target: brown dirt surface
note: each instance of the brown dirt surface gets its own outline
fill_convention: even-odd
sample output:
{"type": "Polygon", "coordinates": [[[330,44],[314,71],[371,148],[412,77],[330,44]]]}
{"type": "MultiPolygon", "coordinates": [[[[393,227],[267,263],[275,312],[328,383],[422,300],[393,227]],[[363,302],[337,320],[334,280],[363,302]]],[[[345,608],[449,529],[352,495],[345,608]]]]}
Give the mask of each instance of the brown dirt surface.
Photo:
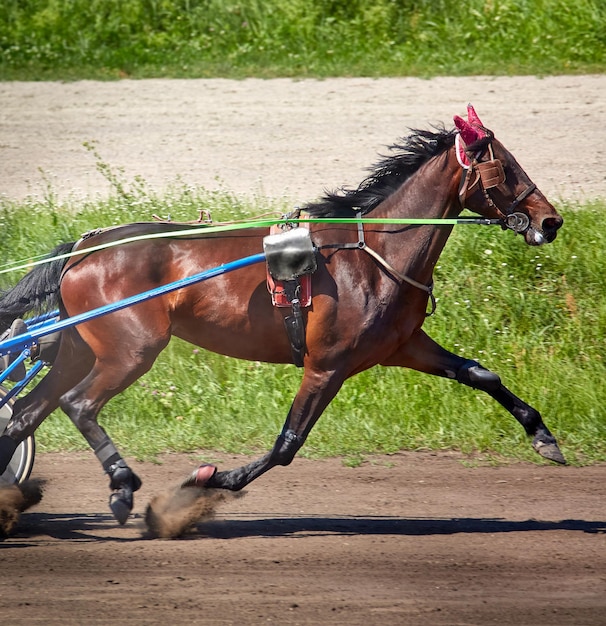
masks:
{"type": "MultiPolygon", "coordinates": [[[[0,600],[2,624],[107,624],[115,621],[131,624],[362,624],[548,626],[555,624],[573,626],[605,624],[606,601],[606,468],[518,464],[495,467],[465,464],[455,453],[408,453],[372,458],[357,468],[346,467],[339,459],[317,460],[298,459],[288,468],[276,468],[253,483],[243,497],[220,504],[212,520],[200,523],[181,539],[149,539],[143,520],[147,502],[183,480],[199,462],[199,456],[167,455],[160,464],[131,462],[144,484],[136,496],[134,515],[123,528],[114,523],[107,507],[107,481],[92,454],[46,454],[37,455],[34,475],[47,480],[43,502],[23,515],[15,532],[0,544],[4,591],[0,600]]],[[[222,469],[239,465],[248,459],[212,454],[222,469]]]]}
{"type": "MultiPolygon", "coordinates": [[[[346,467],[340,459],[316,460],[296,459],[292,466],[272,470],[249,487],[245,496],[218,502],[213,516],[196,523],[181,539],[152,539],[144,524],[147,503],[160,501],[203,460],[217,462],[222,469],[238,466],[249,459],[217,454],[164,456],[159,464],[130,461],[144,481],[131,519],[122,528],[115,523],[107,507],[108,483],[92,453],[37,454],[33,478],[45,483],[43,501],[24,513],[11,535],[0,542],[0,564],[4,589],[0,599],[1,624],[273,624],[411,625],[589,626],[606,624],[606,466],[566,467],[517,463],[495,467],[447,453],[418,453],[369,458],[359,468],[346,467]]],[[[606,178],[603,167],[606,138],[606,76],[408,79],[146,81],[0,84],[0,194],[14,199],[46,194],[46,179],[61,198],[106,195],[108,186],[82,142],[94,142],[104,161],[160,190],[178,179],[183,183],[303,201],[315,198],[323,189],[358,183],[378,153],[412,127],[424,127],[464,112],[466,102],[472,100],[483,120],[515,155],[542,190],[555,198],[606,197],[606,178]]]]}

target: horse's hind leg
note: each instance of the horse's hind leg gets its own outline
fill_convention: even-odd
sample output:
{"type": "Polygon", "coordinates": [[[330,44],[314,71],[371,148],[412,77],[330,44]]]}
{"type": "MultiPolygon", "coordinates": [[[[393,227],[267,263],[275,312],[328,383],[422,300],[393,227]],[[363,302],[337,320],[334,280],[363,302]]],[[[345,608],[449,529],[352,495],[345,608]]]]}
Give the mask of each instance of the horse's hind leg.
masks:
{"type": "MultiPolygon", "coordinates": [[[[107,400],[107,396],[100,402],[84,397],[80,390],[90,388],[89,377],[97,378],[94,370],[95,358],[91,351],[72,330],[68,329],[64,333],[59,354],[51,370],[33,390],[15,403],[12,417],[5,432],[0,439],[0,474],[4,472],[19,443],[32,434],[47,416],[59,406],[65,411],[92,448],[110,479],[110,507],[119,523],[125,523],[133,504],[133,494],[141,485],[141,481],[128,466],[105,431],[96,421],[96,415],[107,400]]],[[[119,393],[119,389],[111,394],[119,393]]]]}
{"type": "Polygon", "coordinates": [[[443,348],[429,337],[424,331],[419,330],[394,354],[381,364],[403,366],[427,373],[452,379],[470,387],[486,392],[498,402],[518,420],[529,436],[533,437],[532,444],[534,450],[547,459],[562,464],[566,463],[555,438],[545,425],[539,412],[523,401],[502,384],[499,376],[476,362],[456,355],[443,348]]]}
{"type": "Polygon", "coordinates": [[[106,432],[97,422],[98,413],[110,399],[122,391],[148,370],[151,365],[140,363],[138,367],[122,367],[117,361],[111,364],[97,361],[87,377],[60,398],[60,405],[87,441],[110,479],[109,487],[111,491],[109,505],[116,520],[122,525],[126,522],[134,503],[133,493],[141,487],[142,482],[127,464],[106,432]]]}
{"type": "Polygon", "coordinates": [[[110,480],[109,487],[111,492],[109,502],[110,508],[116,520],[121,524],[125,524],[134,504],[133,494],[141,487],[142,483],[140,479],[127,464],[107,433],[97,422],[97,415],[109,398],[105,397],[93,400],[89,394],[84,398],[83,391],[90,391],[90,380],[94,378],[97,372],[93,369],[90,375],[79,385],[63,396],[60,401],[61,408],[70,418],[89,444],[110,480]]]}
{"type": "MultiPolygon", "coordinates": [[[[59,399],[61,395],[78,383],[92,366],[94,359],[92,354],[85,344],[79,352],[74,352],[68,341],[62,341],[62,357],[57,357],[57,363],[32,390],[14,403],[12,416],[4,432],[0,438],[0,475],[4,472],[14,453],[20,443],[33,434],[46,417],[52,413],[59,405],[59,399]]],[[[70,332],[64,331],[66,335],[70,332]]]]}
{"type": "Polygon", "coordinates": [[[94,355],[93,365],[88,373],[78,384],[64,393],[59,400],[60,407],[69,417],[90,445],[110,479],[110,507],[119,524],[125,523],[133,506],[133,493],[141,487],[141,481],[127,464],[106,432],[97,422],[97,415],[109,400],[123,391],[151,368],[157,356],[168,344],[170,337],[170,321],[165,314],[157,315],[158,310],[162,310],[160,304],[148,305],[140,305],[96,319],[79,327],[78,335],[85,344],[86,349],[94,355]]]}

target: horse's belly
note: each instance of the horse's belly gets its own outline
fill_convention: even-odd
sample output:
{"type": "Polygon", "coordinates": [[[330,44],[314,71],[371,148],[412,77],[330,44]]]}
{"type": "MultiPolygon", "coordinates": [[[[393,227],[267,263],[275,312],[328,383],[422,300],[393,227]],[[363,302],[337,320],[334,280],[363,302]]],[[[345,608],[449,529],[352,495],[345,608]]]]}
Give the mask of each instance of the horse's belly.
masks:
{"type": "Polygon", "coordinates": [[[283,320],[284,316],[290,313],[290,309],[277,309],[272,306],[264,284],[247,295],[225,292],[220,298],[216,291],[212,297],[206,295],[204,299],[185,307],[183,313],[174,315],[172,334],[202,348],[224,355],[242,359],[276,363],[292,363],[291,351],[283,320]]]}
{"type": "Polygon", "coordinates": [[[286,332],[284,328],[278,330],[275,334],[269,335],[265,333],[254,333],[254,331],[238,331],[213,328],[208,328],[204,331],[192,333],[176,331],[175,335],[201,348],[227,356],[247,360],[274,363],[288,363],[292,362],[291,352],[286,337],[286,332]],[[278,335],[279,331],[284,336],[278,335]]]}

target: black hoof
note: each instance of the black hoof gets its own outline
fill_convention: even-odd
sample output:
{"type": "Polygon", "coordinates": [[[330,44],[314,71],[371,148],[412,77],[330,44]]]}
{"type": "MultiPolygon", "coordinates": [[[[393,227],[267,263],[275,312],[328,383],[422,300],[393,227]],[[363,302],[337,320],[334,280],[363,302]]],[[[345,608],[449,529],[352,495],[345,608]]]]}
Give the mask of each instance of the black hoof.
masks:
{"type": "Polygon", "coordinates": [[[557,444],[558,443],[548,443],[535,439],[532,444],[534,450],[543,457],[558,464],[566,465],[566,461],[557,444]]]}
{"type": "Polygon", "coordinates": [[[128,518],[133,507],[134,498],[132,494],[141,487],[142,483],[138,476],[129,468],[123,459],[121,459],[108,468],[107,472],[110,477],[110,488],[114,491],[110,496],[109,505],[114,516],[120,525],[124,525],[128,518]]]}
{"type": "Polygon", "coordinates": [[[124,494],[118,493],[113,493],[110,497],[109,505],[114,517],[120,525],[124,525],[128,519],[129,516],[132,509],[132,496],[129,503],[124,497],[124,494]]]}

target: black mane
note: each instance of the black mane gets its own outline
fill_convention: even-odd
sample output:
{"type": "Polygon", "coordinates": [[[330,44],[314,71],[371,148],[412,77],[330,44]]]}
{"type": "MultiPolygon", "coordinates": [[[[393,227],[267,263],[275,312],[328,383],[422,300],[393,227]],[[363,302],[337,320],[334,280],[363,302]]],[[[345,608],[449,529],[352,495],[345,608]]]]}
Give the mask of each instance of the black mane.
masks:
{"type": "Polygon", "coordinates": [[[369,168],[372,173],[355,189],[347,189],[343,188],[338,191],[326,193],[323,197],[301,208],[313,217],[342,218],[353,217],[359,212],[366,214],[370,212],[397,189],[426,162],[433,157],[443,152],[453,145],[456,131],[448,131],[443,128],[436,128],[436,132],[425,130],[412,130],[410,135],[389,147],[392,154],[383,158],[373,167],[369,168]]]}

